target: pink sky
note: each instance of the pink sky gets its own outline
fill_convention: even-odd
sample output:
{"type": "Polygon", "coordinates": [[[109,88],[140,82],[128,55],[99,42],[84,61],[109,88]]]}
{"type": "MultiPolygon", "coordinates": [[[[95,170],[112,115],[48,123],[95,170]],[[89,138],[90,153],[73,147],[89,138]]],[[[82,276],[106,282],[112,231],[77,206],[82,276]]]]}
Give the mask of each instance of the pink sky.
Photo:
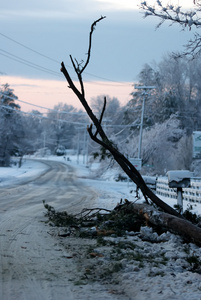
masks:
{"type": "MultiPolygon", "coordinates": [[[[42,106],[48,108],[52,108],[60,102],[73,105],[73,106],[79,108],[83,108],[79,102],[79,101],[73,93],[72,90],[67,87],[67,83],[64,78],[64,81],[55,80],[33,79],[29,79],[20,77],[6,76],[0,76],[0,84],[8,83],[13,90],[14,88],[14,93],[18,98],[20,100],[28,102],[32,104],[42,106]]],[[[96,97],[100,95],[107,95],[111,97],[116,97],[120,101],[121,105],[125,105],[131,98],[130,94],[133,90],[133,83],[129,82],[105,82],[96,81],[92,82],[86,82],[85,85],[86,99],[90,102],[91,98],[96,97]]],[[[19,102],[15,101],[21,106],[21,110],[24,111],[38,110],[43,111],[36,107],[19,102]]]]}

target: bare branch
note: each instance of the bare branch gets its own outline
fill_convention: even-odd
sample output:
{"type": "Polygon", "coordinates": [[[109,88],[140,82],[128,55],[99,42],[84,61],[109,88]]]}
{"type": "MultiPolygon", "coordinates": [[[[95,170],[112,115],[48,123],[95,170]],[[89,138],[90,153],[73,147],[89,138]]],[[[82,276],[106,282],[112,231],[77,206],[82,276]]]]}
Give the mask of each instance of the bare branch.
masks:
{"type": "Polygon", "coordinates": [[[106,213],[111,213],[111,210],[103,208],[95,208],[87,209],[89,208],[84,208],[81,212],[73,216],[76,217],[81,216],[81,219],[87,219],[87,218],[89,219],[95,216],[97,216],[98,213],[99,215],[101,211],[108,212],[106,213]]]}
{"type": "Polygon", "coordinates": [[[125,156],[121,153],[118,150],[108,138],[103,129],[101,125],[102,119],[105,111],[106,105],[106,98],[104,98],[104,104],[101,115],[99,121],[92,111],[84,95],[84,88],[82,80],[81,74],[88,64],[89,62],[91,50],[91,37],[95,27],[96,23],[103,19],[105,17],[101,17],[101,18],[94,22],[91,27],[89,49],[87,60],[85,65],[81,71],[77,69],[73,60],[71,56],[72,63],[76,73],[79,74],[79,78],[81,85],[82,89],[81,93],[75,86],[70,77],[68,71],[67,71],[63,62],[61,64],[61,69],[70,87],[79,99],[96,128],[95,134],[93,134],[92,129],[92,124],[88,129],[89,134],[92,140],[93,140],[111,153],[113,157],[123,170],[128,176],[141,190],[147,203],[149,198],[157,205],[169,213],[176,216],[181,217],[176,211],[160,199],[148,188],[141,175],[137,170],[125,156]],[[97,134],[99,134],[100,138],[97,138],[97,134]]]}
{"type": "Polygon", "coordinates": [[[69,89],[70,87],[79,99],[83,98],[82,97],[82,95],[79,91],[75,86],[66,68],[65,67],[64,63],[62,61],[61,65],[61,69],[60,70],[64,75],[69,85],[69,89]]]}
{"type": "Polygon", "coordinates": [[[80,69],[80,74],[84,71],[88,64],[90,59],[91,54],[92,38],[93,31],[94,31],[97,24],[99,22],[105,18],[107,17],[105,16],[101,16],[98,20],[94,21],[92,25],[91,26],[91,30],[89,36],[89,46],[88,50],[87,59],[85,64],[81,70],[80,69]]]}
{"type": "Polygon", "coordinates": [[[99,128],[97,128],[95,135],[95,137],[98,133],[102,120],[106,107],[106,97],[104,97],[104,102],[102,110],[99,121],[99,128]]]}
{"type": "Polygon", "coordinates": [[[194,39],[189,40],[188,44],[186,46],[185,44],[186,51],[183,52],[182,55],[183,56],[187,55],[192,57],[193,59],[197,56],[200,55],[201,51],[201,36],[199,34],[195,33],[194,35],[194,39]]]}
{"type": "Polygon", "coordinates": [[[157,2],[157,6],[148,4],[147,1],[141,2],[141,6],[139,7],[145,11],[144,16],[145,18],[149,16],[153,16],[157,17],[161,20],[159,24],[158,23],[157,28],[165,21],[169,20],[173,23],[178,23],[184,27],[185,28],[189,28],[190,31],[192,26],[198,27],[196,28],[201,27],[201,23],[200,19],[197,15],[198,8],[197,10],[195,7],[195,9],[189,12],[183,11],[181,10],[181,6],[176,6],[169,4],[165,6],[161,3],[163,2],[158,0],[157,2]]]}
{"type": "MultiPolygon", "coordinates": [[[[87,59],[85,64],[83,68],[80,68],[80,67],[83,62],[83,61],[79,64],[77,60],[75,58],[76,64],[75,63],[71,55],[70,56],[71,62],[73,66],[74,70],[76,73],[78,77],[78,79],[80,83],[81,89],[81,93],[83,97],[84,98],[85,98],[85,94],[83,82],[81,73],[84,71],[88,64],[90,60],[91,53],[92,41],[92,37],[93,31],[94,31],[97,24],[99,22],[103,19],[107,17],[105,16],[101,16],[101,17],[92,23],[89,38],[89,46],[88,50],[87,59]],[[76,65],[77,63],[77,67],[76,65]]],[[[64,62],[61,71],[64,73],[63,71],[64,69],[64,62]]],[[[66,77],[67,81],[69,80],[66,77]]],[[[71,84],[69,84],[70,86],[71,89],[71,84]]],[[[68,75],[67,77],[69,78],[68,75]]],[[[66,71],[65,72],[66,74],[66,71]]]]}
{"type": "Polygon", "coordinates": [[[78,79],[80,83],[81,89],[81,93],[84,98],[85,96],[85,94],[84,87],[81,74],[79,70],[79,66],[77,62],[78,67],[76,67],[75,63],[71,55],[70,54],[70,58],[74,69],[78,77],[78,79]]]}
{"type": "MultiPolygon", "coordinates": [[[[193,27],[200,28],[201,26],[201,18],[200,14],[201,10],[201,0],[194,1],[194,8],[189,11],[181,10],[181,6],[168,4],[169,5],[164,6],[161,0],[157,0],[157,5],[150,5],[145,1],[141,2],[140,8],[145,11],[144,16],[145,18],[151,16],[156,17],[160,20],[156,27],[157,30],[165,21],[170,21],[171,25],[175,23],[179,24],[184,30],[189,28],[189,32],[193,27]]],[[[186,50],[178,54],[174,53],[173,56],[176,57],[190,56],[193,58],[197,56],[201,53],[201,35],[197,33],[194,35],[194,39],[190,40],[187,45],[185,45],[186,50]]]]}

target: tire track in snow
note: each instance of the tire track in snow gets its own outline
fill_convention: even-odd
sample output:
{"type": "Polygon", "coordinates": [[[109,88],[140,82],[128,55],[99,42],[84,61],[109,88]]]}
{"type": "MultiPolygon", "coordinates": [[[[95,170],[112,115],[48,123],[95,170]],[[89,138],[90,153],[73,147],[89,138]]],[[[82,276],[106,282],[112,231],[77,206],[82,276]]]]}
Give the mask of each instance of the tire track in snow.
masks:
{"type": "Polygon", "coordinates": [[[92,291],[92,287],[88,286],[84,288],[75,286],[71,281],[76,279],[78,270],[74,260],[65,258],[73,255],[61,247],[53,237],[47,234],[48,228],[44,223],[45,219],[43,216],[44,208],[42,202],[43,198],[49,205],[54,205],[56,209],[65,209],[72,212],[79,211],[84,207],[88,207],[92,205],[93,200],[96,196],[95,192],[81,184],[74,181],[73,168],[56,162],[44,162],[49,167],[45,174],[40,175],[40,179],[34,178],[33,182],[29,181],[18,186],[0,189],[0,226],[1,230],[0,237],[0,251],[1,257],[0,262],[1,266],[0,277],[0,299],[3,300],[25,299],[30,300],[57,300],[66,299],[70,300],[91,299],[97,298],[97,291],[102,289],[102,296],[98,299],[113,299],[113,297],[107,293],[105,288],[99,286],[92,291]]]}

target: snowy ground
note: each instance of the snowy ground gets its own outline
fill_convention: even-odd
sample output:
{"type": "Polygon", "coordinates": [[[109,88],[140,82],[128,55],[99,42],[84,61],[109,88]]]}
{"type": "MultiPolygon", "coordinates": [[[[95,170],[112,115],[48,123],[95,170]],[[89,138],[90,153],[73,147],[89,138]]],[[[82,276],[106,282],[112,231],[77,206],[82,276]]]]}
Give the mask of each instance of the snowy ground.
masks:
{"type": "Polygon", "coordinates": [[[0,170],[0,187],[6,186],[12,184],[18,184],[16,183],[21,182],[25,179],[27,182],[30,178],[30,180],[34,178],[40,174],[43,174],[46,169],[46,166],[38,161],[35,161],[34,163],[30,160],[25,159],[24,158],[23,163],[21,168],[18,167],[18,159],[13,159],[14,164],[10,167],[5,168],[1,167],[0,170]]]}
{"type": "MultiPolygon", "coordinates": [[[[98,180],[95,175],[98,167],[98,163],[93,164],[87,167],[83,160],[81,156],[78,163],[76,156],[69,156],[70,161],[68,161],[62,157],[49,156],[44,159],[50,160],[54,160],[63,162],[68,164],[75,168],[77,177],[87,185],[97,190],[100,194],[100,198],[97,199],[97,204],[102,207],[110,209],[114,208],[121,198],[123,199],[127,199],[131,201],[135,201],[135,185],[130,182],[116,182],[114,179],[115,175],[115,171],[108,170],[107,173],[98,180]],[[110,196],[108,200],[108,192],[110,196]]],[[[31,179],[45,171],[44,164],[40,163],[40,159],[38,156],[34,163],[28,158],[34,159],[36,157],[26,157],[23,164],[21,168],[18,167],[18,164],[12,166],[8,168],[0,168],[0,187],[5,186],[11,183],[15,184],[19,181],[29,178],[31,179]]],[[[177,204],[175,199],[163,197],[162,198],[163,201],[168,203],[172,207],[177,204]]],[[[197,203],[193,205],[193,212],[201,215],[201,204],[197,203]]],[[[184,201],[183,204],[183,209],[186,210],[191,203],[184,201]]]]}
{"type": "MultiPolygon", "coordinates": [[[[78,281],[84,293],[88,281],[101,280],[104,270],[104,277],[109,271],[108,284],[108,289],[112,299],[134,299],[138,300],[151,299],[194,300],[201,300],[201,275],[193,271],[198,263],[200,265],[201,249],[193,244],[183,244],[181,239],[173,234],[167,233],[160,236],[155,233],[148,227],[143,227],[138,234],[130,233],[125,237],[121,237],[117,238],[111,237],[104,238],[107,246],[98,245],[84,238],[80,244],[72,238],[58,241],[71,253],[72,249],[75,251],[82,252],[83,258],[79,258],[80,262],[80,272],[86,276],[78,281]],[[91,251],[100,255],[93,259],[84,259],[85,250],[90,245],[86,243],[90,243],[91,251]],[[110,274],[109,270],[118,266],[122,267],[110,274]]],[[[94,175],[95,165],[90,168],[86,168],[81,159],[78,165],[75,157],[71,157],[71,161],[65,161],[76,169],[76,173],[80,181],[96,191],[97,197],[93,205],[95,207],[114,208],[119,201],[126,198],[132,202],[135,198],[129,191],[135,188],[131,183],[125,182],[114,182],[112,173],[108,173],[104,180],[97,180],[94,175]]],[[[17,184],[18,180],[29,177],[31,178],[44,172],[43,165],[38,161],[33,164],[30,160],[26,160],[20,169],[16,166],[12,168],[0,168],[0,188],[12,183],[17,184]]],[[[201,214],[201,205],[197,204],[194,210],[201,214]]],[[[172,205],[176,204],[174,200],[164,199],[168,204],[172,205]]],[[[85,293],[80,299],[93,299],[85,293]]],[[[105,298],[101,292],[97,300],[105,298]]],[[[53,158],[59,160],[65,162],[64,157],[60,158],[53,158]]],[[[189,204],[184,202],[184,209],[189,204]]],[[[54,159],[49,156],[48,160],[54,159]]]]}

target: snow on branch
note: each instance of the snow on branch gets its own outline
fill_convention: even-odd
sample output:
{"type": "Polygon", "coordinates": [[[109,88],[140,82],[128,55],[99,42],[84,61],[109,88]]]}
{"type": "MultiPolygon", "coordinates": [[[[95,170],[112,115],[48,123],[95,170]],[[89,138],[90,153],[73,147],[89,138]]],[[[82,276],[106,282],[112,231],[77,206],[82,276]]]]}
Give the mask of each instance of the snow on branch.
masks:
{"type": "MultiPolygon", "coordinates": [[[[156,27],[156,29],[160,27],[165,21],[170,21],[171,25],[175,23],[181,25],[183,29],[187,29],[191,30],[193,26],[197,29],[201,27],[201,0],[193,0],[192,4],[194,8],[189,11],[182,9],[182,6],[174,5],[171,4],[163,5],[162,1],[158,0],[156,5],[149,5],[147,1],[142,1],[140,7],[144,12],[144,18],[151,16],[157,17],[160,20],[156,27]]],[[[174,54],[174,56],[179,57],[188,55],[193,57],[192,58],[196,57],[197,55],[201,54],[201,36],[199,33],[195,33],[193,39],[190,40],[185,47],[186,50],[182,53],[178,54],[174,54]]]]}
{"type": "Polygon", "coordinates": [[[181,9],[183,7],[171,4],[163,5],[162,1],[157,0],[157,4],[155,5],[150,5],[145,1],[141,2],[141,4],[140,8],[145,11],[144,16],[145,18],[149,16],[153,16],[157,17],[161,19],[158,25],[157,24],[157,28],[161,26],[164,21],[168,20],[172,22],[173,23],[178,23],[184,27],[184,28],[188,27],[190,31],[192,26],[199,27],[201,26],[201,21],[199,15],[199,13],[201,9],[201,5],[198,1],[195,5],[194,3],[195,8],[194,9],[190,11],[186,11],[181,9]]]}

